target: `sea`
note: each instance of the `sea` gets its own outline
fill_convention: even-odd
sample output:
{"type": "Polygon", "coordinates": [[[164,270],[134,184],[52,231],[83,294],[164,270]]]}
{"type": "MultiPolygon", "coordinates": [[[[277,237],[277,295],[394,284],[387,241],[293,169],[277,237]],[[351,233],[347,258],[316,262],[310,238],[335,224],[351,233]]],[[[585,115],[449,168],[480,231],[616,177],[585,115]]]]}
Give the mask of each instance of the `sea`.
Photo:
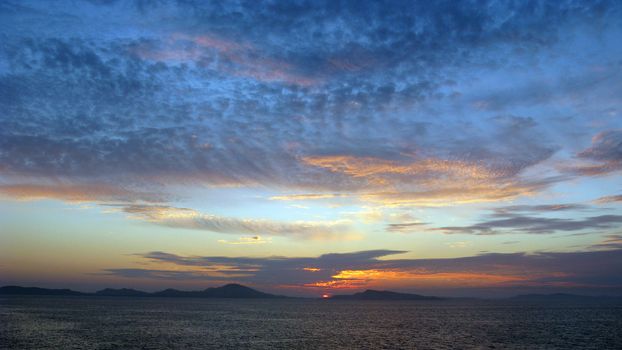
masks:
{"type": "Polygon", "coordinates": [[[462,300],[428,301],[363,301],[295,299],[196,299],[162,298],[2,296],[0,300],[0,349],[7,349],[622,349],[622,305],[592,303],[584,304],[462,300]]]}

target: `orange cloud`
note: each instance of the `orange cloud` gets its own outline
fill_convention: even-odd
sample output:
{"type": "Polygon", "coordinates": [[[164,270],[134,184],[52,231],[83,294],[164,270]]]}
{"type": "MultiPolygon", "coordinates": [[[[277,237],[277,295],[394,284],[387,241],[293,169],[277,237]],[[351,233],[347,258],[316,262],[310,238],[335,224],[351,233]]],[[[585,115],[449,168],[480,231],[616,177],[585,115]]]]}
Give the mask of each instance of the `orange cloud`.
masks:
{"type": "Polygon", "coordinates": [[[522,276],[464,272],[429,272],[423,269],[407,271],[401,270],[384,270],[372,269],[370,270],[342,270],[331,278],[338,280],[358,280],[382,282],[384,283],[393,281],[402,282],[407,282],[411,285],[434,285],[436,284],[444,286],[459,285],[491,285],[530,280],[529,278],[522,276]]]}
{"type": "Polygon", "coordinates": [[[0,196],[3,196],[19,200],[27,201],[47,199],[55,199],[74,203],[115,201],[126,202],[144,201],[147,202],[159,202],[164,200],[163,196],[153,193],[133,191],[118,187],[104,184],[82,185],[54,184],[17,184],[13,185],[0,185],[0,196]]]}
{"type": "Polygon", "coordinates": [[[514,182],[509,182],[498,184],[492,183],[469,187],[466,183],[464,187],[447,184],[451,187],[420,191],[405,192],[391,191],[371,193],[367,193],[360,195],[361,199],[367,201],[387,206],[407,206],[411,205],[430,206],[443,206],[457,204],[462,204],[488,202],[510,200],[520,196],[535,195],[542,187],[538,184],[534,184],[514,182]]]}
{"type": "Polygon", "coordinates": [[[365,177],[370,178],[379,183],[384,184],[384,176],[390,174],[399,174],[417,176],[423,175],[428,176],[441,176],[455,178],[487,179],[500,176],[485,167],[475,164],[462,161],[455,161],[436,159],[424,159],[404,165],[394,161],[370,157],[336,156],[317,156],[315,157],[306,157],[302,158],[303,162],[309,165],[325,168],[333,172],[343,173],[355,177],[365,177]]]}
{"type": "MultiPolygon", "coordinates": [[[[330,289],[356,289],[378,287],[410,287],[476,287],[497,286],[508,284],[528,282],[534,279],[543,276],[528,276],[501,274],[465,272],[431,272],[424,269],[407,270],[391,269],[368,269],[366,270],[341,270],[336,275],[331,276],[332,280],[309,283],[303,285],[304,287],[330,289]]],[[[549,276],[558,277],[560,276],[552,274],[549,276]]]]}
{"type": "Polygon", "coordinates": [[[357,289],[365,287],[365,282],[361,281],[332,280],[334,281],[321,281],[312,283],[308,283],[303,285],[305,287],[315,288],[330,289],[357,289]]]}
{"type": "Polygon", "coordinates": [[[362,200],[388,206],[404,206],[411,205],[436,206],[465,203],[507,200],[523,195],[532,195],[543,187],[543,183],[523,181],[515,178],[508,171],[500,170],[478,163],[455,160],[447,160],[431,158],[419,159],[407,163],[371,157],[335,156],[313,156],[300,158],[302,162],[307,165],[324,169],[330,172],[348,177],[360,188],[357,193],[362,200]]]}

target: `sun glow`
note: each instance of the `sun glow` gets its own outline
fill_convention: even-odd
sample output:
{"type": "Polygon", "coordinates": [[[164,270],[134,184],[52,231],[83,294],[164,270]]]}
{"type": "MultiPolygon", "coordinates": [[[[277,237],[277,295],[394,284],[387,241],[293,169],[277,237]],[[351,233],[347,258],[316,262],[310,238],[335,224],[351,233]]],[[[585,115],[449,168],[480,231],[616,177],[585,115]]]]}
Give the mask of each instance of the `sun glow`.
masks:
{"type": "Polygon", "coordinates": [[[462,285],[477,286],[497,285],[531,280],[534,277],[528,276],[505,275],[486,273],[456,272],[431,272],[423,269],[411,270],[392,270],[371,269],[367,270],[343,270],[330,277],[334,280],[328,281],[320,281],[305,285],[309,287],[319,287],[335,289],[353,289],[357,288],[370,287],[376,284],[389,285],[399,285],[404,284],[420,286],[458,286],[462,285]]]}

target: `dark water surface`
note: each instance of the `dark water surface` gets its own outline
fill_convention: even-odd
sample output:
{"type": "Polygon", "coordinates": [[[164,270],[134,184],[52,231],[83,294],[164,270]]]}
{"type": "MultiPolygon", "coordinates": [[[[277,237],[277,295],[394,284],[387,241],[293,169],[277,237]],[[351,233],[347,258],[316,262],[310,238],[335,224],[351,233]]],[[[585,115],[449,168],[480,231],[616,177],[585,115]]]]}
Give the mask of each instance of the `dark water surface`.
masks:
{"type": "Polygon", "coordinates": [[[0,297],[0,348],[7,349],[337,349],[622,349],[622,309],[621,305],[519,304],[507,302],[461,301],[425,302],[413,301],[342,301],[304,300],[254,300],[70,297],[0,297]]]}

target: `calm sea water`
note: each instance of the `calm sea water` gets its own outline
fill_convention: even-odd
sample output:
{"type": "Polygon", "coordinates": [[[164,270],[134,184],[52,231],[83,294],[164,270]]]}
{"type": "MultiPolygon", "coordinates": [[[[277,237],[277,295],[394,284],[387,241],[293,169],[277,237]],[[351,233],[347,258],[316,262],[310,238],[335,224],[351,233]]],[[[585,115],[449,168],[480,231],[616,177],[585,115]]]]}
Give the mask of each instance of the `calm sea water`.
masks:
{"type": "Polygon", "coordinates": [[[547,305],[465,301],[439,302],[392,301],[255,300],[187,299],[44,297],[0,297],[0,348],[5,349],[327,349],[614,349],[622,349],[622,307],[618,305],[547,305]]]}

